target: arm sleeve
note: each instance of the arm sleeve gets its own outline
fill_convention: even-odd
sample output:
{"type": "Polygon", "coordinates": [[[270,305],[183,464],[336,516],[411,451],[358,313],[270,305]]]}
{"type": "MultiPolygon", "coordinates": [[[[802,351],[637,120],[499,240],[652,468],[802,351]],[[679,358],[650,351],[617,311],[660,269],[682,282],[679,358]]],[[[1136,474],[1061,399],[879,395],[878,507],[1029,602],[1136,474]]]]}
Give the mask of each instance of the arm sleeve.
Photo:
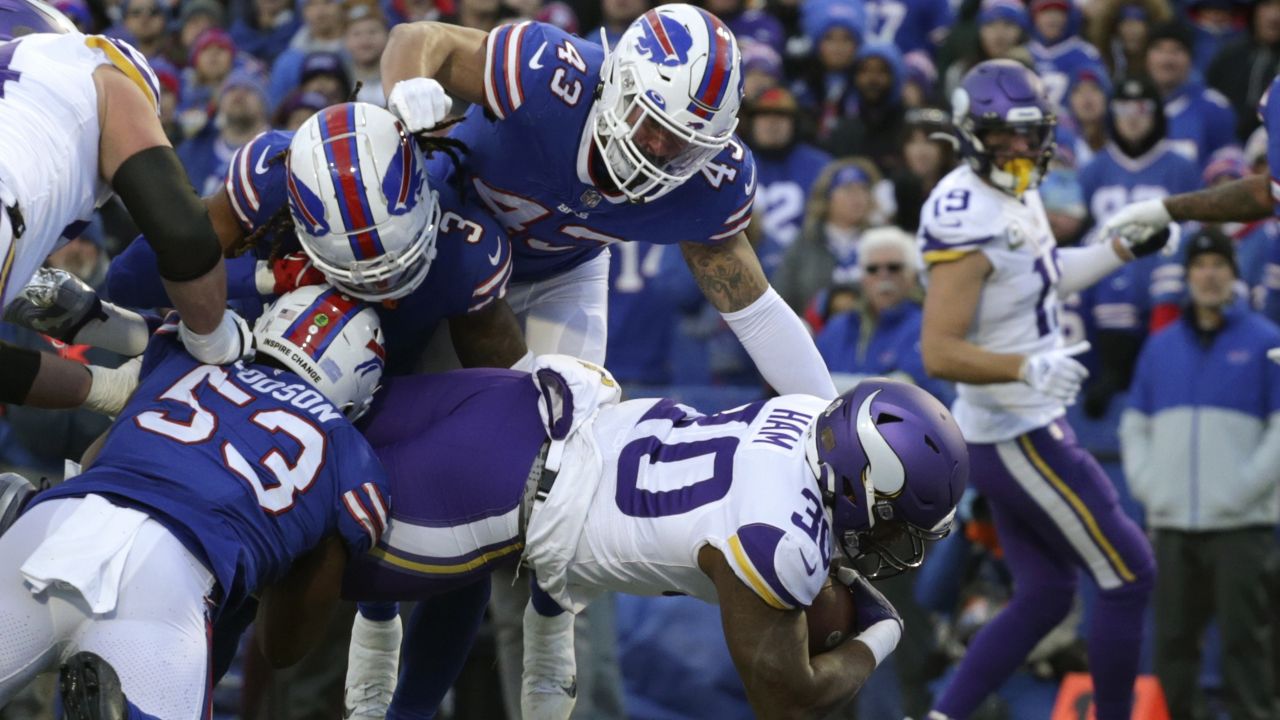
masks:
{"type": "Polygon", "coordinates": [[[484,96],[486,109],[499,119],[505,119],[517,112],[526,101],[526,89],[533,90],[535,85],[541,85],[536,76],[552,72],[557,63],[554,50],[546,54],[543,46],[549,43],[543,23],[527,22],[503,25],[491,31],[487,37],[484,76],[484,96]]]}
{"type": "Polygon", "coordinates": [[[287,173],[282,154],[288,150],[293,136],[292,132],[268,131],[260,134],[236,151],[229,164],[224,184],[231,206],[242,229],[248,233],[268,223],[287,202],[287,173]]]}
{"type": "Polygon", "coordinates": [[[999,207],[982,194],[960,187],[939,187],[934,190],[922,208],[918,238],[925,265],[957,260],[965,255],[1003,242],[1004,227],[999,224],[1001,213],[999,207]]]}
{"type": "Polygon", "coordinates": [[[824,399],[833,399],[837,394],[829,373],[801,319],[791,310],[771,286],[760,298],[742,310],[722,315],[750,356],[763,377],[779,394],[808,394],[824,399]]]}
{"type": "Polygon", "coordinates": [[[1123,265],[1125,261],[1116,254],[1109,241],[1084,247],[1062,248],[1057,251],[1062,276],[1058,288],[1059,297],[1065,297],[1091,286],[1123,265]]]}
{"type": "Polygon", "coordinates": [[[809,542],[800,543],[788,533],[768,523],[754,523],[738,528],[736,533],[728,538],[726,548],[721,548],[728,563],[738,577],[771,607],[782,610],[806,607],[812,603],[826,578],[826,564],[822,562],[817,545],[809,542]]]}
{"type": "Polygon", "coordinates": [[[340,468],[338,486],[340,492],[337,525],[339,533],[353,556],[360,555],[375,547],[386,529],[389,517],[389,481],[367,441],[352,428],[347,427],[341,435],[335,434],[334,440],[342,439],[347,442],[334,450],[335,468],[340,468]]]}

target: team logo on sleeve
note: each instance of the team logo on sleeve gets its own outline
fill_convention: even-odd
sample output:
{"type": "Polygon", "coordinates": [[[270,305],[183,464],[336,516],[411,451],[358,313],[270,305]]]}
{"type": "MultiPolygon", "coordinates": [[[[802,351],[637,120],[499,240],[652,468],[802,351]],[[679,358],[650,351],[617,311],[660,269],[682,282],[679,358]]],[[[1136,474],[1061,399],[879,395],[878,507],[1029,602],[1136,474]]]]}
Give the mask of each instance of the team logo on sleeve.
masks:
{"type": "Polygon", "coordinates": [[[688,63],[688,55],[693,43],[692,37],[685,27],[674,19],[660,14],[655,10],[649,10],[644,17],[645,21],[642,25],[643,35],[637,42],[637,49],[640,54],[657,64],[668,67],[676,67],[688,63]]]}

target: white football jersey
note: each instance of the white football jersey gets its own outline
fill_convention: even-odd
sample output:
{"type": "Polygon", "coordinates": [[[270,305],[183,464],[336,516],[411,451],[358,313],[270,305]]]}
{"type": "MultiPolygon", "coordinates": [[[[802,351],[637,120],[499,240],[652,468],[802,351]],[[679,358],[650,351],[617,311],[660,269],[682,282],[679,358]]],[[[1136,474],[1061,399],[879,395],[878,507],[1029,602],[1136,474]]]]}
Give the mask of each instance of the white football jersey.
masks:
{"type": "MultiPolygon", "coordinates": [[[[941,179],[922,208],[919,238],[926,264],[951,261],[971,252],[984,252],[993,268],[986,280],[966,339],[985,350],[997,353],[1029,354],[1063,346],[1057,289],[1061,276],[1054,238],[1037,191],[1029,189],[1020,201],[986,183],[964,164],[941,179]]],[[[979,385],[957,383],[957,397],[951,411],[967,441],[975,443],[998,443],[1045,425],[1066,412],[1062,403],[1020,382],[979,385]]]]}
{"type": "Polygon", "coordinates": [[[686,594],[714,603],[718,600],[711,580],[697,566],[698,551],[708,543],[720,550],[739,578],[771,606],[781,609],[809,606],[827,576],[831,555],[831,529],[815,478],[805,460],[803,441],[809,423],[828,403],[812,396],[790,395],[707,416],[668,400],[635,400],[602,410],[596,421],[595,433],[603,461],[603,477],[586,516],[586,523],[568,570],[568,586],[588,594],[604,589],[635,594],[686,594]]]}
{"type": "Polygon", "coordinates": [[[121,70],[156,104],[159,96],[156,76],[140,53],[120,40],[72,33],[28,35],[0,45],[0,200],[7,208],[17,203],[26,227],[16,241],[6,232],[0,239],[0,292],[6,305],[54,249],[65,230],[79,221],[89,219],[95,208],[111,196],[111,188],[100,175],[98,100],[92,73],[99,65],[110,64],[121,70]]]}

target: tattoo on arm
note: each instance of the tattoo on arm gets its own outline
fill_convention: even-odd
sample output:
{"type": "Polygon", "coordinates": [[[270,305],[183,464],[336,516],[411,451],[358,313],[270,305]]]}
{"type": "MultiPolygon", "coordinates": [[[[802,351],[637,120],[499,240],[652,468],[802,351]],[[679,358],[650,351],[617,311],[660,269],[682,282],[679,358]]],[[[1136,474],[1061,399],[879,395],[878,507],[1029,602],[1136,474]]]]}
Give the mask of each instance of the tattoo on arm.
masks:
{"type": "Polygon", "coordinates": [[[1246,222],[1268,218],[1272,212],[1272,202],[1269,192],[1267,175],[1257,175],[1198,191],[1172,196],[1165,200],[1166,207],[1174,219],[1179,221],[1194,220],[1205,222],[1246,222]]]}
{"type": "Polygon", "coordinates": [[[687,242],[681,244],[682,253],[698,285],[715,308],[723,313],[738,311],[746,307],[759,298],[767,291],[769,284],[752,247],[744,235],[740,234],[724,244],[714,246],[687,242]]]}

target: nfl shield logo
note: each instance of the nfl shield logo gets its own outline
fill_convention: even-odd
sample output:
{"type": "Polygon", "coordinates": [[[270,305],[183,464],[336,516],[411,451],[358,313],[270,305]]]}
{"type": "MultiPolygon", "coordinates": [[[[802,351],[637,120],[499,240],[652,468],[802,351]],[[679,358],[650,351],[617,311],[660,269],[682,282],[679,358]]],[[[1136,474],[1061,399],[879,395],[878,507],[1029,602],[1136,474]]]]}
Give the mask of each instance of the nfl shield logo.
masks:
{"type": "Polygon", "coordinates": [[[587,189],[581,196],[580,201],[589,208],[595,208],[599,203],[601,199],[600,193],[593,189],[587,189]]]}

